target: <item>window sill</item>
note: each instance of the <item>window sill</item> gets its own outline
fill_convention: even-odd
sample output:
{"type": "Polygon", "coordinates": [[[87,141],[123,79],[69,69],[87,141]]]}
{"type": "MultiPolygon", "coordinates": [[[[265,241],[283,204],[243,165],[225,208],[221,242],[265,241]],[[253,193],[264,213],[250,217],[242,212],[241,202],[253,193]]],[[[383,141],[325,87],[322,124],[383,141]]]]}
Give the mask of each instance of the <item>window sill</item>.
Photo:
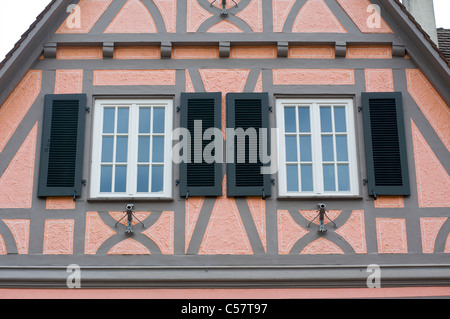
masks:
{"type": "Polygon", "coordinates": [[[115,201],[119,202],[128,201],[126,202],[132,201],[143,202],[143,201],[147,202],[168,201],[174,201],[174,197],[134,197],[130,196],[116,197],[110,197],[104,196],[106,197],[91,197],[87,199],[88,202],[92,202],[115,201]]]}
{"type": "Polygon", "coordinates": [[[276,198],[279,200],[303,199],[338,199],[336,200],[343,199],[353,199],[358,200],[363,199],[363,196],[359,194],[355,195],[356,194],[309,194],[307,195],[278,195],[276,198]]]}

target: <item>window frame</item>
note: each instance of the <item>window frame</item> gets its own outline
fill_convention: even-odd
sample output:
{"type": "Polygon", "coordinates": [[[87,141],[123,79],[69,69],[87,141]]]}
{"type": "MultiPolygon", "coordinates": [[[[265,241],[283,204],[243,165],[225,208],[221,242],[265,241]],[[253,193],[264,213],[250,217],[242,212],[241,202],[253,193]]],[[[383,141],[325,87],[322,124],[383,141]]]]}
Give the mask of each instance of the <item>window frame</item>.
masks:
{"type": "MultiPolygon", "coordinates": [[[[168,199],[172,198],[172,141],[173,119],[173,98],[167,98],[96,98],[94,101],[91,162],[90,199],[168,199]],[[109,107],[121,107],[124,106],[130,106],[129,118],[127,166],[126,192],[114,193],[113,191],[109,192],[100,192],[101,164],[102,146],[103,109],[109,107]],[[164,107],[165,111],[164,136],[164,160],[162,164],[164,168],[163,181],[163,190],[159,192],[149,192],[143,193],[137,192],[138,150],[139,122],[139,106],[160,107],[164,107]]],[[[111,185],[114,187],[114,180],[111,185]]]]}
{"type": "MultiPolygon", "coordinates": [[[[278,130],[278,196],[282,198],[337,198],[360,197],[359,172],[355,118],[354,102],[353,98],[346,97],[326,98],[315,97],[313,98],[296,97],[289,98],[284,97],[280,98],[276,98],[276,122],[278,130]],[[348,153],[349,177],[349,191],[324,191],[323,173],[322,146],[321,138],[322,134],[320,127],[320,105],[322,104],[345,107],[347,143],[348,153]],[[301,105],[308,105],[310,109],[311,147],[313,179],[313,191],[300,191],[301,187],[301,179],[298,180],[299,192],[287,191],[285,135],[284,111],[286,106],[294,106],[297,108],[301,105]]],[[[334,157],[334,164],[338,163],[336,157],[334,157]]],[[[302,161],[297,157],[297,164],[302,161]]],[[[299,135],[298,129],[295,134],[299,135]]],[[[334,129],[331,134],[335,135],[334,129]]],[[[301,147],[297,144],[298,149],[301,147]]]]}

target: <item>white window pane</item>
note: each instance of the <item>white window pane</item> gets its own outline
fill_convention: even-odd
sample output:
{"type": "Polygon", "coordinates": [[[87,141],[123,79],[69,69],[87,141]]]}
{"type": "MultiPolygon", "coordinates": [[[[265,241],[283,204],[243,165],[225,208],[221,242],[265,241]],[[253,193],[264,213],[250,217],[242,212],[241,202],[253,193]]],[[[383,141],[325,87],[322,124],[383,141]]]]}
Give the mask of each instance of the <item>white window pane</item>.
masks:
{"type": "Polygon", "coordinates": [[[114,133],[115,115],[115,108],[106,108],[104,109],[103,120],[103,133],[114,133]]]}
{"type": "Polygon", "coordinates": [[[295,108],[293,107],[285,107],[284,111],[285,119],[285,132],[295,132],[297,131],[296,127],[296,123],[295,108]]]}
{"type": "Polygon", "coordinates": [[[142,163],[144,162],[145,163],[149,162],[150,141],[150,137],[148,136],[140,136],[138,139],[138,162],[142,163]]]}
{"type": "Polygon", "coordinates": [[[102,138],[102,152],[101,161],[104,162],[111,162],[114,160],[113,159],[114,137],[110,136],[108,136],[102,138]]]}
{"type": "Polygon", "coordinates": [[[338,185],[339,191],[349,191],[350,189],[349,172],[349,168],[348,164],[340,164],[337,166],[338,172],[338,185]]]}
{"type": "Polygon", "coordinates": [[[126,163],[127,162],[128,144],[128,137],[120,136],[118,138],[117,136],[116,147],[116,162],[122,163],[126,163]]]}
{"type": "Polygon", "coordinates": [[[313,191],[313,176],[312,165],[310,164],[302,164],[301,167],[301,181],[302,191],[313,191]]]}
{"type": "Polygon", "coordinates": [[[164,108],[154,108],[153,111],[153,133],[164,133],[165,113],[165,112],[164,108]]]}
{"type": "Polygon", "coordinates": [[[152,192],[158,192],[163,191],[163,185],[164,171],[164,167],[162,166],[153,165],[152,168],[152,184],[151,188],[152,192]]]}
{"type": "Polygon", "coordinates": [[[323,161],[334,161],[334,155],[333,140],[333,136],[324,135],[323,137],[322,135],[322,157],[323,161]]]}
{"type": "Polygon", "coordinates": [[[286,161],[291,162],[296,162],[297,160],[297,137],[295,136],[286,136],[285,139],[286,159],[286,161]]]}
{"type": "Polygon", "coordinates": [[[332,122],[331,111],[331,107],[320,107],[321,127],[321,132],[332,132],[332,122]]]}
{"type": "Polygon", "coordinates": [[[117,192],[126,192],[126,186],[127,170],[127,166],[116,166],[115,171],[115,184],[114,191],[117,192]]]}
{"type": "Polygon", "coordinates": [[[346,132],[346,124],[345,107],[335,107],[334,110],[335,130],[335,132],[346,132]]]}
{"type": "Polygon", "coordinates": [[[311,136],[300,136],[300,157],[301,161],[312,161],[311,142],[311,136]]]}
{"type": "Polygon", "coordinates": [[[296,165],[288,165],[287,164],[286,169],[287,190],[288,191],[297,191],[299,190],[298,185],[298,166],[296,165]]]}
{"type": "Polygon", "coordinates": [[[155,163],[160,163],[164,162],[164,137],[162,136],[154,136],[152,140],[152,161],[155,163]]]}
{"type": "Polygon", "coordinates": [[[327,191],[335,191],[335,175],[334,164],[324,164],[323,167],[323,172],[324,190],[327,191]]]}
{"type": "Polygon", "coordinates": [[[147,165],[142,165],[138,166],[137,186],[137,192],[148,192],[149,182],[149,166],[147,165]]]}
{"type": "Polygon", "coordinates": [[[347,140],[347,136],[336,136],[336,147],[337,161],[348,161],[348,153],[347,140]]]}
{"type": "Polygon", "coordinates": [[[139,110],[139,133],[150,133],[151,108],[145,108],[141,107],[139,110]]]}
{"type": "Polygon", "coordinates": [[[107,166],[103,165],[102,167],[101,165],[100,184],[100,192],[111,192],[112,178],[112,166],[107,166]]]}
{"type": "Polygon", "coordinates": [[[299,128],[299,132],[303,133],[312,131],[311,130],[310,125],[310,112],[309,107],[300,107],[298,108],[299,128]]]}
{"type": "Polygon", "coordinates": [[[129,109],[127,108],[119,108],[118,110],[117,129],[117,133],[122,133],[120,134],[127,133],[128,133],[129,113],[129,109]]]}

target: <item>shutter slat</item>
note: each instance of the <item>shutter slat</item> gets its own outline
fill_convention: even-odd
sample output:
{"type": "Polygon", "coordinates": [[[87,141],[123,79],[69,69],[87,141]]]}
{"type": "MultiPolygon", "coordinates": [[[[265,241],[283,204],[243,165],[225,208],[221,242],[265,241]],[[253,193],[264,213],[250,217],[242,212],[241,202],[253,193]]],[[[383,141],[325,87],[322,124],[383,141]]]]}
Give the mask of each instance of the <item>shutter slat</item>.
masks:
{"type": "Polygon", "coordinates": [[[271,192],[270,181],[270,175],[261,174],[261,168],[265,166],[260,159],[260,129],[264,128],[268,129],[268,93],[229,93],[227,96],[227,128],[242,129],[245,136],[245,140],[235,135],[234,142],[234,163],[227,163],[227,196],[270,196],[271,192]],[[256,136],[255,145],[250,145],[250,136],[256,136]],[[245,151],[244,157],[237,152],[241,150],[245,151]],[[241,157],[246,161],[244,163],[240,163],[241,157]],[[256,162],[250,162],[250,159],[256,159],[256,162]]]}
{"type": "MultiPolygon", "coordinates": [[[[187,128],[191,135],[191,154],[190,163],[181,162],[180,167],[180,196],[185,196],[189,193],[189,196],[220,196],[222,193],[221,179],[222,181],[221,163],[206,163],[202,157],[202,163],[195,163],[194,145],[195,141],[194,135],[195,127],[195,121],[201,121],[202,127],[201,132],[202,136],[207,129],[215,127],[221,129],[221,93],[181,93],[181,127],[187,128]]],[[[211,141],[202,139],[202,155],[204,149],[211,141]]]]}
{"type": "Polygon", "coordinates": [[[410,195],[406,148],[402,101],[401,92],[388,93],[362,93],[365,137],[369,195],[410,195]]]}
{"type": "Polygon", "coordinates": [[[83,159],[86,95],[84,94],[72,94],[70,95],[47,95],[45,99],[43,129],[41,151],[41,158],[38,196],[42,197],[53,196],[73,196],[78,197],[81,195],[82,181],[82,169],[83,159]]]}

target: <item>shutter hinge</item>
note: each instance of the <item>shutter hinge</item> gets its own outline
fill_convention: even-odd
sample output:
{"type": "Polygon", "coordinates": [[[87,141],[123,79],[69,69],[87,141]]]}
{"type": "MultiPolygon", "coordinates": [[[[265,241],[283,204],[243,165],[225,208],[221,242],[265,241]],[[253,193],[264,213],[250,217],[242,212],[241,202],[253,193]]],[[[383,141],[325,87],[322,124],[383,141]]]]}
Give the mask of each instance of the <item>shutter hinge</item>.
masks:
{"type": "Polygon", "coordinates": [[[270,112],[273,112],[273,107],[272,106],[268,106],[270,107],[268,108],[270,112]]]}
{"type": "Polygon", "coordinates": [[[275,179],[271,179],[271,184],[274,185],[275,185],[275,179]]]}
{"type": "Polygon", "coordinates": [[[363,185],[366,185],[368,183],[368,179],[363,179],[363,185]]]}
{"type": "Polygon", "coordinates": [[[181,108],[182,107],[178,106],[176,108],[176,112],[180,112],[181,108]]]}
{"type": "Polygon", "coordinates": [[[362,106],[358,106],[357,110],[358,108],[358,112],[360,112],[364,109],[363,108],[362,106]]]}
{"type": "Polygon", "coordinates": [[[86,186],[87,181],[85,180],[87,179],[82,179],[81,183],[85,186],[86,186]]]}
{"type": "Polygon", "coordinates": [[[178,186],[180,184],[180,180],[178,179],[175,180],[176,186],[178,186]]]}
{"type": "Polygon", "coordinates": [[[87,107],[85,108],[88,113],[90,113],[91,109],[90,107],[87,107]]]}

